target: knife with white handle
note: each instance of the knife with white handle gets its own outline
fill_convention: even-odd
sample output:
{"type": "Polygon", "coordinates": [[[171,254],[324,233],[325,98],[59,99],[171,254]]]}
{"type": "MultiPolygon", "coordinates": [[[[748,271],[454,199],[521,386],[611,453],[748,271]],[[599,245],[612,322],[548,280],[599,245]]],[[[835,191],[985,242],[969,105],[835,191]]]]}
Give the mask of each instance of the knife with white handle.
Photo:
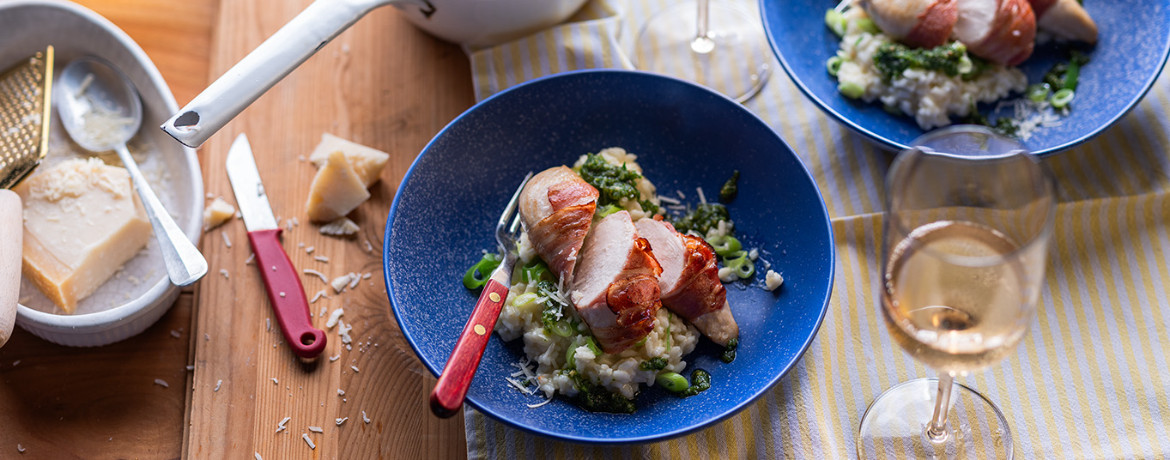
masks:
{"type": "Polygon", "coordinates": [[[326,347],[326,338],[324,332],[313,327],[310,321],[308,304],[299,275],[281,244],[280,238],[281,230],[278,226],[264,189],[248,140],[244,134],[240,134],[230,148],[226,163],[226,170],[256,258],[256,265],[260,271],[271,304],[280,325],[285,340],[299,358],[314,360],[326,347]]]}

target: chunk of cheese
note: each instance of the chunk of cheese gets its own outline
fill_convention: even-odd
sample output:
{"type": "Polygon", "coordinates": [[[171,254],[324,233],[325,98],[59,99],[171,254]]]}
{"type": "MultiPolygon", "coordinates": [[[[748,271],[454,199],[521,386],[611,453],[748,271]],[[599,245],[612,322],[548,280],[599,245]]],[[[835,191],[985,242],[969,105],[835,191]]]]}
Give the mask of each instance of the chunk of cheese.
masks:
{"type": "Polygon", "coordinates": [[[328,133],[323,133],[321,141],[310,155],[309,159],[316,167],[320,168],[328,161],[328,157],[334,152],[339,151],[345,155],[346,161],[350,163],[356,173],[367,188],[377,181],[389,158],[387,153],[343,139],[328,133]]]}
{"type": "Polygon", "coordinates": [[[42,173],[32,176],[14,190],[23,198],[23,275],[30,280],[54,303],[68,313],[74,312],[79,301],[92,293],[126,262],[133,257],[148,243],[152,230],[125,169],[107,165],[95,158],[65,161],[42,173]]]}
{"type": "Polygon", "coordinates": [[[216,197],[211,204],[206,207],[204,211],[203,218],[204,225],[203,226],[205,231],[212,229],[221,225],[229,219],[235,214],[235,208],[219,197],[216,197]]]}
{"type": "Polygon", "coordinates": [[[365,185],[341,151],[335,151],[329,155],[325,164],[318,171],[312,182],[307,203],[307,212],[310,219],[319,222],[331,221],[349,213],[371,196],[365,185]]]}

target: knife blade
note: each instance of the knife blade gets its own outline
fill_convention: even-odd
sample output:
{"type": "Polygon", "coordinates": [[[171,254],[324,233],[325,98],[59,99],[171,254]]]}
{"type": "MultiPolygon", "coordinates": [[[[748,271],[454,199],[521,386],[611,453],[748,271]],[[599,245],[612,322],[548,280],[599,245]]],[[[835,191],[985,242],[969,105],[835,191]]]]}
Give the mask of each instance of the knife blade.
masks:
{"type": "Polygon", "coordinates": [[[246,135],[241,133],[232,144],[226,160],[226,170],[256,258],[256,265],[260,271],[270,303],[278,320],[285,340],[297,356],[304,359],[314,359],[325,349],[326,339],[324,332],[313,327],[310,321],[308,304],[299,275],[281,244],[280,238],[281,230],[278,226],[264,188],[246,135]]]}

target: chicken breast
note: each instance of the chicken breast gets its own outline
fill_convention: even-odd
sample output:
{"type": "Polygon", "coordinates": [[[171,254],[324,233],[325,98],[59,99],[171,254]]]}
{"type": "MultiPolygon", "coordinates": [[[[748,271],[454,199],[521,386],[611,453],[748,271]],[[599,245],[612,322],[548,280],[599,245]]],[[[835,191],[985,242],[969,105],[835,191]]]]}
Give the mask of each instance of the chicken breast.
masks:
{"type": "Polygon", "coordinates": [[[958,19],[954,27],[954,33],[958,40],[965,44],[972,54],[997,64],[1016,65],[1027,59],[1033,51],[1036,29],[1036,18],[1028,0],[958,0],[958,19]]]}
{"type": "Polygon", "coordinates": [[[635,225],[639,234],[649,241],[653,253],[663,268],[658,278],[662,305],[692,323],[706,336],[719,345],[726,346],[731,339],[738,337],[739,330],[726,299],[726,290],[718,277],[718,267],[714,251],[703,239],[695,236],[680,234],[670,223],[651,219],[641,219],[635,225]]]}
{"type": "Polygon", "coordinates": [[[1061,39],[1095,44],[1098,36],[1098,27],[1080,3],[1075,0],[1030,0],[1037,20],[1037,27],[1061,39]]]}
{"type": "Polygon", "coordinates": [[[579,252],[589,231],[599,192],[568,167],[560,166],[545,170],[532,177],[521,193],[518,204],[520,216],[528,232],[528,237],[537,253],[557,276],[566,283],[571,282],[579,252]]]}
{"type": "Polygon", "coordinates": [[[650,244],[638,234],[628,212],[619,210],[596,223],[584,241],[570,294],[571,301],[605,353],[618,353],[644,337],[653,329],[655,317],[661,306],[658,276],[663,270],[651,252],[650,244]]]}
{"type": "Polygon", "coordinates": [[[896,40],[909,46],[931,48],[944,44],[948,40],[957,21],[957,0],[858,0],[859,5],[882,31],[896,40]]]}

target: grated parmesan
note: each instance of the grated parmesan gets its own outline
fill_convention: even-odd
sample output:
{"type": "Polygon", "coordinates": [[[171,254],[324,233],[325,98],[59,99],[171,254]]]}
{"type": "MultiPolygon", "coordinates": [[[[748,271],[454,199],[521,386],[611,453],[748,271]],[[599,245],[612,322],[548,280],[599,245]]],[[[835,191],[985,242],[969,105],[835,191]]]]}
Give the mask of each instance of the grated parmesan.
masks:
{"type": "Polygon", "coordinates": [[[225,269],[220,268],[219,273],[226,279],[230,279],[229,272],[225,269]]]}
{"type": "Polygon", "coordinates": [[[328,298],[328,297],[325,290],[319,290],[315,295],[310,301],[310,303],[314,303],[318,300],[323,297],[328,298]]]}
{"type": "Polygon", "coordinates": [[[345,417],[341,418],[337,418],[335,421],[337,426],[340,426],[345,423],[348,419],[348,417],[345,417]]]}
{"type": "Polygon", "coordinates": [[[158,385],[164,388],[169,388],[169,384],[164,380],[159,378],[155,378],[157,379],[154,379],[154,384],[158,385]]]}
{"type": "Polygon", "coordinates": [[[360,371],[358,367],[354,365],[350,365],[351,369],[356,373],[359,373],[360,371]]]}
{"type": "Polygon", "coordinates": [[[324,430],[320,427],[314,426],[308,426],[307,429],[312,432],[321,433],[323,433],[324,430]]]}
{"type": "Polygon", "coordinates": [[[337,393],[339,396],[343,396],[345,395],[345,391],[339,388],[338,390],[337,388],[337,393]]]}
{"type": "Polygon", "coordinates": [[[258,460],[263,460],[261,456],[258,452],[255,452],[254,455],[255,459],[258,460]]]}
{"type": "Polygon", "coordinates": [[[216,384],[213,390],[213,392],[218,392],[223,382],[223,380],[222,379],[218,379],[216,384]]]}
{"type": "Polygon", "coordinates": [[[369,424],[371,421],[371,419],[369,418],[364,410],[361,411],[362,418],[364,423],[369,424]]]}
{"type": "Polygon", "coordinates": [[[314,259],[319,262],[326,263],[330,262],[328,257],[320,256],[315,256],[314,259]]]}
{"type": "Polygon", "coordinates": [[[322,273],[316,270],[310,269],[304,269],[302,273],[315,276],[321,279],[323,283],[329,284],[328,278],[322,273]]]}
{"type": "Polygon", "coordinates": [[[227,235],[226,232],[221,230],[221,235],[223,240],[226,247],[230,249],[232,245],[231,241],[227,235]]]}
{"type": "Polygon", "coordinates": [[[253,262],[255,258],[255,253],[251,253],[247,259],[245,260],[245,264],[247,265],[251,265],[253,262]]]}
{"type": "Polygon", "coordinates": [[[310,448],[315,450],[315,445],[307,433],[302,433],[302,437],[303,439],[307,444],[310,448]]]}
{"type": "Polygon", "coordinates": [[[355,222],[345,217],[341,217],[320,227],[319,231],[321,234],[333,236],[347,236],[356,234],[360,228],[355,222]]]}
{"type": "Polygon", "coordinates": [[[326,328],[332,328],[336,326],[344,312],[342,308],[338,308],[332,312],[326,323],[326,328]]]}

